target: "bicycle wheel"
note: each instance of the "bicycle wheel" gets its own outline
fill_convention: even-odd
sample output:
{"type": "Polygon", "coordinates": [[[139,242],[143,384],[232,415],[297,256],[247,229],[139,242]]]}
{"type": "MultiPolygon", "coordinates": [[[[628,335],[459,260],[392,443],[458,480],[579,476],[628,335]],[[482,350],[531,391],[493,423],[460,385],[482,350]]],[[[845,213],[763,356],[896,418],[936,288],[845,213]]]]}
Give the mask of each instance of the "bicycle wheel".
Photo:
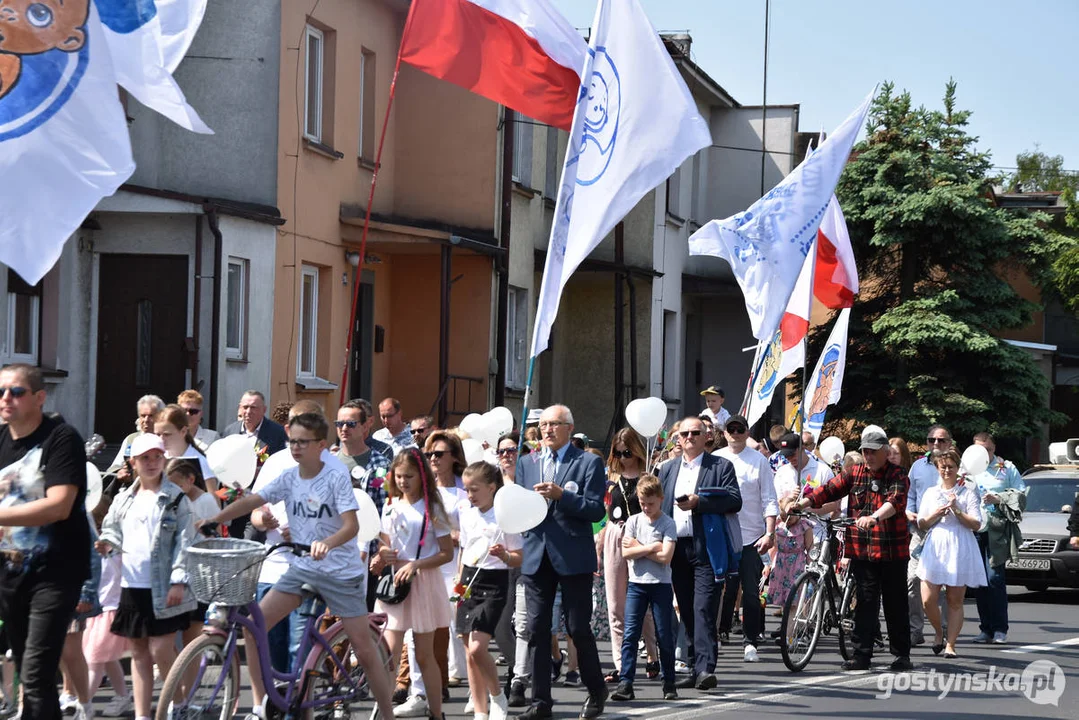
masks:
{"type": "MultiPolygon", "coordinates": [[[[319,647],[312,651],[313,658],[309,662],[307,668],[308,672],[314,671],[308,686],[305,702],[324,702],[324,705],[307,710],[304,716],[306,720],[333,720],[337,718],[351,716],[352,708],[369,699],[373,704],[369,717],[373,720],[381,717],[377,705],[369,692],[365,673],[343,627],[338,623],[331,627],[324,635],[338,660],[347,672],[348,678],[344,677],[325,649],[319,647]],[[334,697],[349,696],[352,692],[351,682],[361,689],[361,695],[349,699],[333,701],[334,697]]],[[[381,667],[388,673],[391,663],[388,647],[373,627],[370,631],[373,644],[377,650],[381,667]]]]}
{"type": "Polygon", "coordinates": [[[234,647],[230,658],[226,662],[225,637],[218,635],[204,635],[187,645],[177,658],[164,682],[157,706],[155,720],[205,720],[209,718],[228,720],[234,716],[238,706],[240,690],[240,672],[238,655],[234,647]]]}
{"type": "Polygon", "coordinates": [[[824,593],[826,589],[818,573],[814,571],[805,571],[796,581],[785,601],[780,630],[780,650],[785,665],[792,671],[797,672],[806,666],[814,653],[821,634],[825,610],[824,603],[824,593]]]}
{"type": "Polygon", "coordinates": [[[839,644],[842,657],[846,660],[852,660],[854,656],[854,643],[853,636],[855,600],[855,583],[853,575],[848,575],[843,587],[842,599],[838,609],[839,617],[839,644]]]}

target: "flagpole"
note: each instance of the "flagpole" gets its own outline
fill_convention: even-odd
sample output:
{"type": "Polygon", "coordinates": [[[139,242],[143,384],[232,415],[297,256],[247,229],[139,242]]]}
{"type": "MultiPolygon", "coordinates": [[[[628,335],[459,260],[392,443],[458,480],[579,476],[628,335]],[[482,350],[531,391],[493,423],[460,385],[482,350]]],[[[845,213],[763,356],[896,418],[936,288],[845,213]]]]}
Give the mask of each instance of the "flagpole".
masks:
{"type": "Polygon", "coordinates": [[[530,397],[536,357],[532,356],[530,359],[525,389],[523,394],[521,421],[519,426],[520,430],[518,444],[518,451],[519,455],[523,446],[527,416],[529,408],[528,405],[530,397]]]}
{"type": "Polygon", "coordinates": [[[755,377],[754,373],[761,355],[762,347],[762,343],[758,341],[753,361],[751,367],[751,373],[747,382],[746,390],[744,396],[740,414],[747,417],[752,398],[752,387],[755,377]]]}

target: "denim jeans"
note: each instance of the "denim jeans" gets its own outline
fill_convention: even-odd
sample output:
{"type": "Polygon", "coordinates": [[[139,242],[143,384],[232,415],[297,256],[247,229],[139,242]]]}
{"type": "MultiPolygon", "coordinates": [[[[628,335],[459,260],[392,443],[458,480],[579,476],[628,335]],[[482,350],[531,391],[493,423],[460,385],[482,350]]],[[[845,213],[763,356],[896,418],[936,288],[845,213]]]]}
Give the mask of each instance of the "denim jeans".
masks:
{"type": "MultiPolygon", "coordinates": [[[[307,618],[301,614],[303,607],[301,606],[272,628],[268,630],[267,636],[272,667],[280,672],[289,672],[295,663],[297,653],[305,629],[307,618]]],[[[269,590],[273,588],[273,583],[261,583],[257,584],[257,600],[261,600],[269,590]]]]}
{"type": "Polygon", "coordinates": [[[657,642],[664,687],[671,686],[675,683],[674,656],[676,631],[673,605],[674,595],[671,583],[637,583],[630,581],[628,585],[624,618],[624,635],[621,648],[621,681],[630,684],[634,682],[638,652],[638,646],[647,612],[650,605],[655,625],[657,642]]]}
{"type": "Polygon", "coordinates": [[[992,566],[988,545],[988,532],[977,533],[978,544],[984,559],[987,576],[988,586],[976,589],[976,602],[980,621],[979,626],[981,631],[991,636],[996,632],[1007,633],[1009,628],[1007,587],[1005,575],[1005,566],[992,566]]]}

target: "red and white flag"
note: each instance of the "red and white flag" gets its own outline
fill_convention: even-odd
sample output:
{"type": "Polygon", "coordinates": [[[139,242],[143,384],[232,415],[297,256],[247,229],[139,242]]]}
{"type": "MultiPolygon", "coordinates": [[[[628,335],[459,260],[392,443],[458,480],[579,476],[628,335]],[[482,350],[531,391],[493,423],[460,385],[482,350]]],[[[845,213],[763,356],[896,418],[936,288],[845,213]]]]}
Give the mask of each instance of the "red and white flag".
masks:
{"type": "Polygon", "coordinates": [[[588,47],[584,40],[548,0],[414,0],[403,34],[400,59],[427,73],[500,103],[538,121],[566,130],[570,129],[579,94],[588,47]]]}
{"type": "Polygon", "coordinates": [[[853,253],[843,214],[837,199],[833,194],[818,231],[813,293],[819,301],[829,308],[836,309],[852,307],[854,297],[859,291],[859,281],[853,253]]]}

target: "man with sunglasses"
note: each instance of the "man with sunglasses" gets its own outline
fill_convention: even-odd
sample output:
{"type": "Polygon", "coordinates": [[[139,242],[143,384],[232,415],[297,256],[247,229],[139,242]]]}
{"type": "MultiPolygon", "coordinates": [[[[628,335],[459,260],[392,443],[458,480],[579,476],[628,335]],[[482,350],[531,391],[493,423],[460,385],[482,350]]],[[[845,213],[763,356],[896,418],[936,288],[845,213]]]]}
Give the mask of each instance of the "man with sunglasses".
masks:
{"type": "Polygon", "coordinates": [[[922,496],[939,483],[940,477],[935,465],[929,460],[933,451],[943,452],[952,449],[953,443],[952,435],[944,425],[934,424],[928,430],[926,443],[927,451],[925,455],[914,462],[908,473],[910,485],[908,494],[906,515],[911,532],[910,556],[907,581],[911,644],[917,646],[924,644],[924,614],[921,591],[921,582],[917,574],[920,565],[919,550],[924,538],[924,531],[919,530],[917,510],[922,496]]]}
{"type": "MultiPolygon", "coordinates": [[[[779,511],[775,490],[773,473],[769,461],[758,451],[748,447],[748,421],[743,415],[729,417],[724,430],[727,446],[715,452],[716,456],[727,459],[734,466],[743,505],[738,514],[743,543],[739,567],[739,576],[742,592],[744,662],[759,662],[757,646],[764,630],[764,611],[757,599],[763,568],[762,556],[775,544],[775,524],[779,511]]],[[[727,638],[732,626],[738,587],[732,584],[725,587],[719,629],[721,639],[727,638]]]]}
{"type": "Polygon", "coordinates": [[[375,504],[381,514],[387,495],[385,476],[392,461],[392,451],[387,445],[380,443],[378,449],[367,442],[368,418],[360,400],[349,400],[340,407],[334,424],[340,443],[336,455],[344,464],[350,475],[354,487],[364,490],[375,504]]]}
{"type": "Polygon", "coordinates": [[[23,688],[23,718],[58,720],[62,717],[55,681],[66,634],[80,596],[82,585],[90,575],[90,531],[85,509],[86,481],[84,443],[77,430],[59,419],[42,415],[46,394],[40,369],[19,362],[0,369],[0,416],[7,426],[0,428],[0,496],[3,500],[0,515],[0,613],[23,688]]]}
{"type": "Polygon", "coordinates": [[[410,429],[412,440],[417,447],[421,448],[425,447],[427,438],[436,428],[434,418],[430,416],[420,416],[412,420],[410,424],[410,429]]]}
{"type": "Polygon", "coordinates": [[[699,417],[689,416],[679,423],[679,436],[683,451],[680,459],[669,462],[660,469],[659,476],[663,490],[662,511],[674,519],[678,536],[672,563],[672,581],[688,643],[688,658],[692,658],[693,670],[690,676],[675,684],[680,688],[714,689],[719,683],[714,673],[718,651],[716,625],[723,582],[717,580],[709,557],[703,515],[737,514],[742,505],[738,481],[733,465],[726,459],[705,453],[706,427],[699,417]]]}

